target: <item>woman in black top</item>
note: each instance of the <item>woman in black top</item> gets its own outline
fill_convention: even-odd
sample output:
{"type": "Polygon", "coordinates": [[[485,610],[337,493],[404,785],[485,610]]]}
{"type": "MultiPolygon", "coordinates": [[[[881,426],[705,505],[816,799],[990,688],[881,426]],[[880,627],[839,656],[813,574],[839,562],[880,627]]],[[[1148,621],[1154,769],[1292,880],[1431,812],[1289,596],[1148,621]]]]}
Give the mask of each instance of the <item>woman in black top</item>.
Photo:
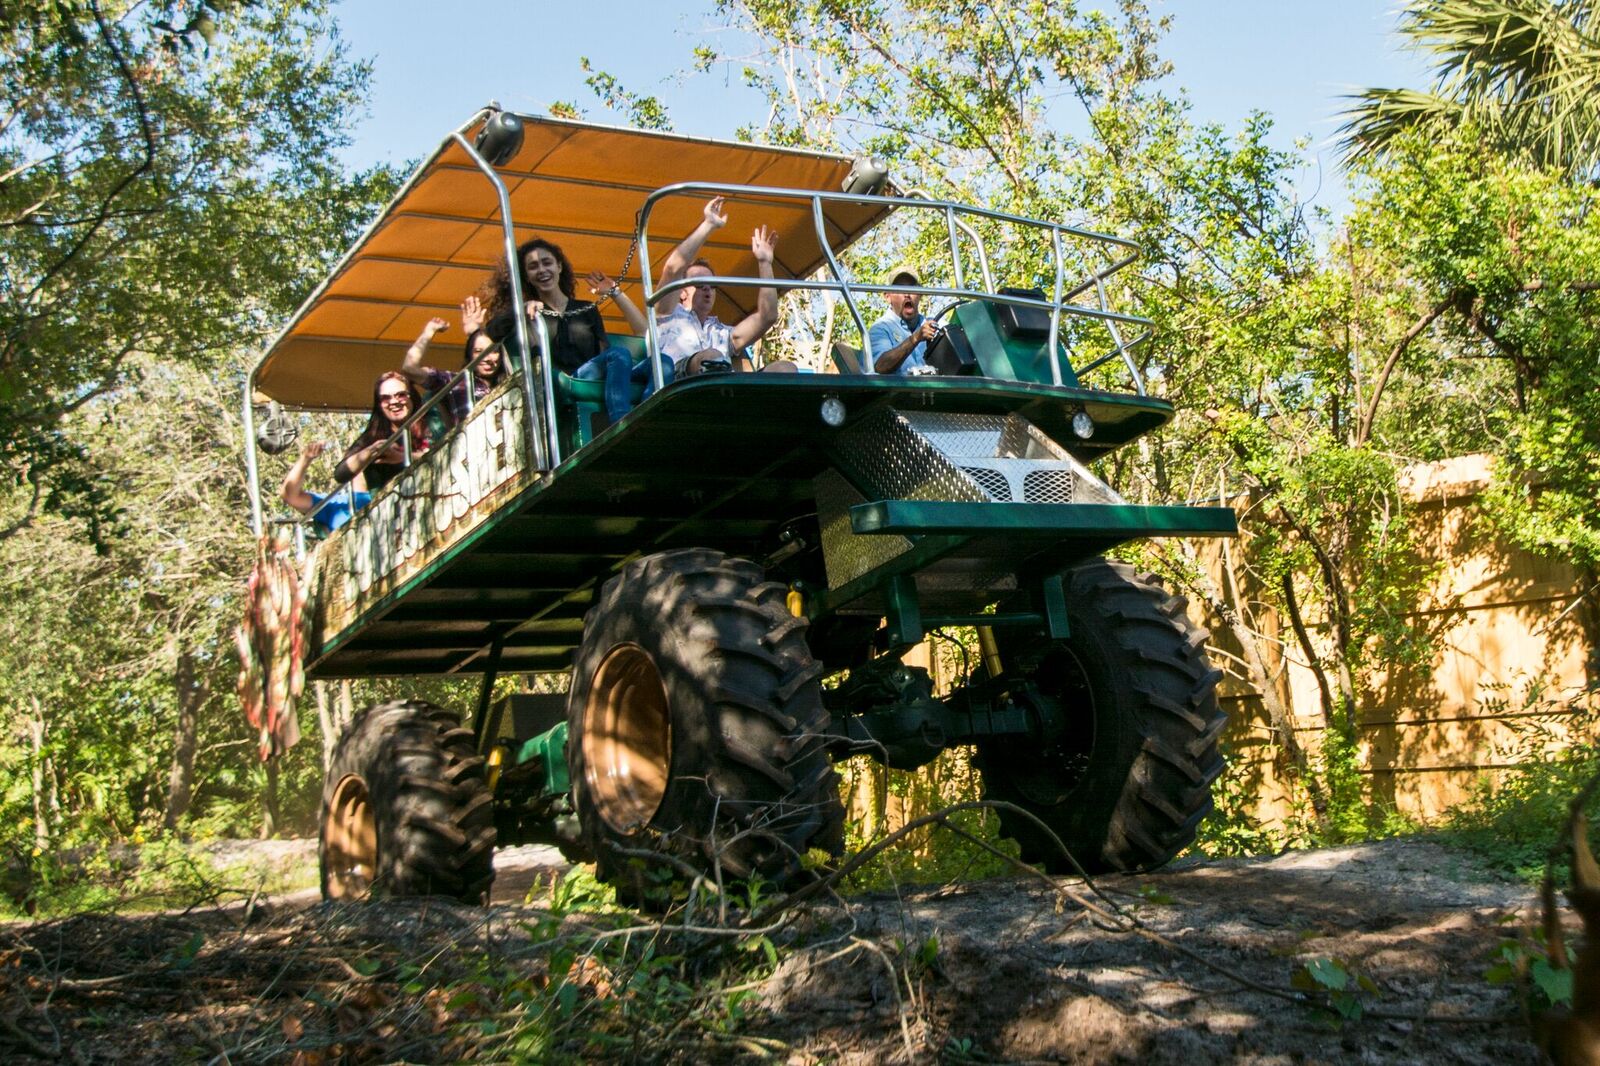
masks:
{"type": "MultiPolygon", "coordinates": [[[[374,386],[374,399],[369,421],[363,432],[349,448],[335,470],[335,480],[341,483],[363,474],[367,490],[375,493],[406,468],[405,442],[399,438],[385,450],[382,445],[421,403],[420,396],[415,387],[397,370],[379,375],[374,386]]],[[[414,461],[428,450],[429,440],[425,426],[420,420],[406,431],[410,441],[410,457],[414,461]]]]}
{"type": "MultiPolygon", "coordinates": [[[[542,238],[533,238],[519,247],[518,254],[530,327],[529,343],[537,350],[538,338],[534,316],[541,316],[550,337],[552,362],[556,369],[580,379],[604,379],[608,413],[614,421],[631,409],[630,383],[645,382],[647,397],[651,390],[647,360],[635,365],[626,349],[610,343],[597,303],[576,299],[574,268],[560,247],[542,238]]],[[[484,330],[494,341],[502,341],[515,331],[509,274],[503,263],[493,277],[489,299],[490,320],[484,330]]],[[[593,293],[614,299],[632,329],[643,337],[647,328],[645,319],[629,298],[600,271],[586,276],[593,293]]],[[[665,380],[672,380],[672,361],[662,359],[665,380]]]]}

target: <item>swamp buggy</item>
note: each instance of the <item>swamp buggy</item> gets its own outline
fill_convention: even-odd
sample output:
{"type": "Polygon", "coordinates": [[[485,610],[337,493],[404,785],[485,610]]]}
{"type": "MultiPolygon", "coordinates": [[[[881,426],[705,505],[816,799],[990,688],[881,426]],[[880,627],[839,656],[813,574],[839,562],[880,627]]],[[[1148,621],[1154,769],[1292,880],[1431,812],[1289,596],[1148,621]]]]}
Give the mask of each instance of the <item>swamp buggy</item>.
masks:
{"type": "MultiPolygon", "coordinates": [[[[602,425],[600,386],[552,371],[542,317],[506,341],[513,374],[310,555],[302,625],[306,677],[482,675],[481,697],[467,717],[414,699],[376,705],[357,715],[336,747],[321,806],[321,880],[326,896],[442,894],[477,901],[490,887],[494,844],[553,840],[635,903],[649,904],[661,882],[699,872],[789,885],[804,877],[812,852],[840,853],[844,824],[834,760],[859,754],[914,769],[953,745],[973,745],[986,792],[1038,817],[1002,812],[1001,830],[1048,870],[1153,868],[1191,842],[1221,768],[1217,677],[1182,601],[1103,552],[1135,537],[1232,535],[1236,518],[1226,507],[1132,506],[1088,469],[1097,458],[1166,423],[1172,406],[1146,394],[1132,351],[1146,322],[1108,307],[1107,278],[1133,261],[1132,245],[1113,236],[901,192],[876,164],[817,152],[708,141],[485,109],[442,143],[267,349],[244,388],[254,529],[266,533],[255,450],[292,410],[364,411],[377,374],[397,367],[408,341],[508,261],[519,307],[515,245],[536,233],[560,243],[579,270],[625,263],[621,283],[656,308],[674,302],[686,283],[655,284],[670,245],[696,225],[705,199],[725,195],[734,221],[705,247],[725,322],[752,310],[759,281],[745,233],[758,222],[781,233],[774,286],[820,312],[808,342],[831,353],[839,373],[700,375],[665,386],[613,424],[602,425]],[[872,298],[897,288],[851,278],[839,256],[878,226],[945,245],[936,285],[900,287],[937,302],[944,330],[927,355],[937,375],[876,375],[863,357],[872,298]],[[975,626],[979,654],[943,693],[903,657],[929,632],[975,626]],[[568,671],[567,693],[489,699],[497,675],[568,671]],[[1081,381],[1093,372],[1131,376],[1132,390],[1091,389],[1081,381]],[[1020,289],[996,285],[991,246],[1004,251],[1020,289]],[[833,343],[835,310],[857,344],[833,343]]],[[[653,314],[650,337],[624,339],[639,358],[656,348],[653,314]]],[[[626,328],[606,304],[614,340],[626,328]]]]}

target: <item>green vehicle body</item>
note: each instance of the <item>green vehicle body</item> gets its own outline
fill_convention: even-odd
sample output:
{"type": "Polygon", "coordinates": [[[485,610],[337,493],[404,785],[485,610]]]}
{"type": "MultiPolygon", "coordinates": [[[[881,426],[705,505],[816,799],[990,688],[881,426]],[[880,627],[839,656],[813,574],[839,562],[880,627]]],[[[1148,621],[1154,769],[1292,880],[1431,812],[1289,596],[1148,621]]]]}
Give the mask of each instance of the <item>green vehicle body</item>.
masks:
{"type": "MultiPolygon", "coordinates": [[[[481,695],[470,719],[475,745],[488,758],[500,840],[574,840],[564,696],[518,696],[491,706],[489,692],[500,675],[570,670],[600,589],[632,561],[682,549],[708,549],[753,562],[788,589],[790,609],[804,619],[821,676],[847,675],[827,696],[831,758],[864,752],[901,769],[922,765],[950,746],[1012,736],[1047,744],[1073,728],[1073,715],[1056,700],[1021,700],[1009,677],[976,675],[956,690],[936,695],[926,672],[905,666],[901,657],[931,631],[959,625],[1069,639],[1074,625],[1062,575],[1122,543],[1152,537],[1232,535],[1236,518],[1228,507],[1148,506],[1125,503],[1089,472],[1097,459],[1163,426],[1174,414],[1170,403],[1141,393],[1084,387],[1054,320],[1047,336],[1006,327],[1008,307],[1071,314],[1059,275],[1051,298],[955,286],[927,291],[948,296],[950,331],[964,337],[974,371],[952,377],[858,374],[708,374],[671,383],[598,432],[599,382],[576,382],[528,359],[445,442],[376,497],[366,514],[322,543],[310,593],[307,675],[313,678],[481,674],[481,695]],[[1051,490],[1034,495],[1032,463],[1051,490]],[[968,444],[993,454],[962,458],[968,444]]],[[[676,287],[652,288],[645,268],[646,299],[675,299],[676,287]]],[[[709,183],[677,190],[676,195],[717,193],[709,183]]],[[[625,339],[642,358],[648,338],[625,339]]],[[[1119,341],[1104,361],[1131,349],[1119,341]]]]}

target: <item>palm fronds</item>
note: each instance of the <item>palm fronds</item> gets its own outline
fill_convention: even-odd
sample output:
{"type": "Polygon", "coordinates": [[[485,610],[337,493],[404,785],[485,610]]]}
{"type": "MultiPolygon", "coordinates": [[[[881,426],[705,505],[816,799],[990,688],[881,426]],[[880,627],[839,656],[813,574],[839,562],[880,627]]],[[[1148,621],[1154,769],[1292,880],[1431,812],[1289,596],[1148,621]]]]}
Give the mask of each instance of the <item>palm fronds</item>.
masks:
{"type": "Polygon", "coordinates": [[[1417,0],[1403,12],[1400,30],[1416,49],[1434,59],[1435,82],[1432,90],[1370,89],[1356,95],[1339,132],[1348,160],[1384,154],[1400,133],[1420,126],[1448,129],[1464,123],[1474,123],[1504,149],[1523,153],[1539,164],[1560,167],[1575,175],[1592,176],[1600,164],[1600,53],[1595,0],[1417,0]]]}

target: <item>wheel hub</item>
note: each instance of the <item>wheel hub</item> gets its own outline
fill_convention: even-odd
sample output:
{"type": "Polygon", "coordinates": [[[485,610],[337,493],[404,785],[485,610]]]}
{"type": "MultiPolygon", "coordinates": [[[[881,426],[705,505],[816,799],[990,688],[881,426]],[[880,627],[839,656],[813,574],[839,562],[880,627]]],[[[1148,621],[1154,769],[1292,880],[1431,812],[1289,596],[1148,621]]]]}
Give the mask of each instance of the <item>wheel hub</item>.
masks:
{"type": "Polygon", "coordinates": [[[333,794],[323,832],[328,897],[332,899],[350,899],[363,897],[370,892],[377,865],[377,831],[367,786],[360,776],[352,774],[341,779],[333,794]]]}
{"type": "Polygon", "coordinates": [[[595,672],[583,712],[582,749],[586,787],[599,814],[615,831],[627,833],[644,826],[654,817],[666,793],[671,761],[671,725],[668,701],[660,674],[651,657],[637,644],[625,643],[612,648],[595,672]]]}

